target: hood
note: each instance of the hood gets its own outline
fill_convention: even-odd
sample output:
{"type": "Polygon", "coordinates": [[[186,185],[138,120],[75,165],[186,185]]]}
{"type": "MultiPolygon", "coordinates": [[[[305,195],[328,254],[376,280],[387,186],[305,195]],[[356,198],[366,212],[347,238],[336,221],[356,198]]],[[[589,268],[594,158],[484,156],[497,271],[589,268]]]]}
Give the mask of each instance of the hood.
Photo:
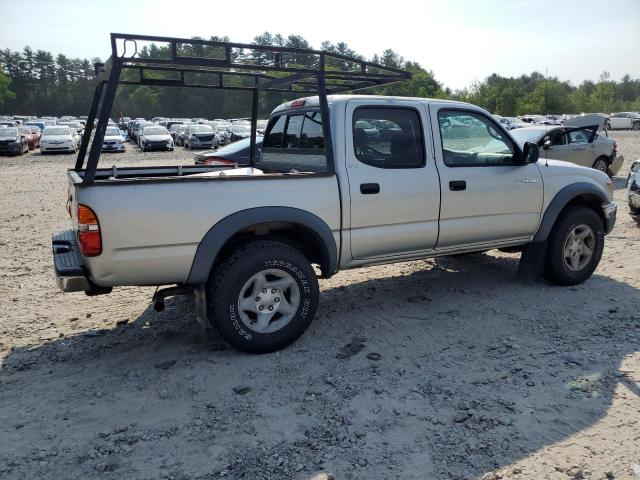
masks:
{"type": "Polygon", "coordinates": [[[171,140],[171,136],[167,134],[160,134],[158,135],[147,135],[143,136],[144,139],[148,141],[166,141],[171,140]]]}
{"type": "Polygon", "coordinates": [[[7,141],[17,141],[17,137],[15,136],[3,136],[0,132],[0,141],[6,142],[7,141]]]}
{"type": "Polygon", "coordinates": [[[569,119],[564,122],[564,127],[593,127],[597,126],[597,132],[603,129],[607,117],[603,115],[597,114],[588,114],[590,115],[579,116],[569,119]]]}

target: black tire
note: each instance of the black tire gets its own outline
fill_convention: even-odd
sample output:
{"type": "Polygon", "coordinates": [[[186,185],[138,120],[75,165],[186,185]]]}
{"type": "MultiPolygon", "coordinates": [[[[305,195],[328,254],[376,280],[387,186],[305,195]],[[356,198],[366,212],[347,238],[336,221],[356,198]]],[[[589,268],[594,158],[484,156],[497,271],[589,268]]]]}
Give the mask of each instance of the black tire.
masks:
{"type": "Polygon", "coordinates": [[[608,166],[610,166],[608,158],[604,156],[599,156],[594,162],[592,166],[592,168],[593,168],[607,174],[610,178],[612,176],[608,166]]]}
{"type": "Polygon", "coordinates": [[[611,128],[611,127],[610,123],[606,122],[605,121],[603,128],[605,131],[609,131],[611,128]]]}
{"type": "Polygon", "coordinates": [[[602,256],[604,245],[604,229],[602,221],[596,212],[589,208],[580,206],[574,206],[563,212],[557,220],[549,236],[545,266],[544,277],[552,283],[560,285],[575,285],[583,282],[589,278],[597,267],[602,256]],[[591,229],[593,236],[593,241],[590,247],[593,253],[586,263],[577,270],[572,269],[565,258],[565,245],[571,233],[581,226],[585,226],[591,229]]]}
{"type": "MultiPolygon", "coordinates": [[[[308,259],[297,250],[284,243],[272,241],[251,242],[240,247],[228,258],[215,268],[207,285],[208,308],[212,323],[224,340],[239,350],[249,353],[267,353],[279,350],[291,344],[305,332],[315,315],[318,303],[319,289],[316,275],[308,259]],[[289,321],[278,330],[267,333],[257,332],[246,322],[251,320],[245,310],[240,308],[241,294],[246,300],[253,299],[253,294],[246,295],[247,284],[254,276],[267,271],[277,271],[288,277],[297,287],[297,308],[289,321]]],[[[276,305],[276,312],[270,322],[276,321],[276,315],[285,316],[277,312],[280,305],[276,305]]],[[[294,304],[291,295],[284,304],[294,304]]],[[[282,291],[283,297],[288,293],[282,291]]],[[[261,298],[257,296],[256,302],[261,298]]],[[[280,301],[276,296],[275,301],[280,301]]]]}
{"type": "Polygon", "coordinates": [[[640,130],[640,122],[634,122],[632,126],[632,130],[633,130],[637,131],[640,130]]]}
{"type": "Polygon", "coordinates": [[[640,214],[640,208],[632,206],[629,202],[629,209],[632,215],[633,214],[640,214]]]}

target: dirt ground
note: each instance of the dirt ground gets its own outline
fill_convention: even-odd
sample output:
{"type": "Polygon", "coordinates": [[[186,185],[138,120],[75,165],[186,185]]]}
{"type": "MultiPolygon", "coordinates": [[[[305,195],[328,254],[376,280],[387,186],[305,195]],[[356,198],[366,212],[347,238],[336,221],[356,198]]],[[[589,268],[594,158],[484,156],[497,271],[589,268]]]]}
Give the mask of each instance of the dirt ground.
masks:
{"type": "MultiPolygon", "coordinates": [[[[111,479],[321,479],[423,479],[458,478],[595,479],[640,477],[640,227],[628,213],[623,187],[631,161],[640,157],[640,132],[614,132],[625,164],[617,181],[618,220],[596,274],[582,286],[561,289],[542,282],[527,286],[516,279],[517,255],[494,253],[404,263],[344,272],[321,282],[322,293],[318,316],[303,338],[284,351],[255,357],[222,347],[217,339],[203,335],[195,323],[193,306],[185,299],[170,299],[164,312],[156,313],[149,305],[153,288],[118,288],[110,295],[90,298],[81,293],[61,294],[53,281],[50,233],[67,227],[65,169],[74,164],[72,155],[0,158],[0,479],[111,479]]],[[[128,145],[128,153],[103,157],[106,164],[156,164],[163,153],[141,153],[128,145]]],[[[170,155],[172,163],[190,163],[192,154],[180,149],[170,155]]]]}

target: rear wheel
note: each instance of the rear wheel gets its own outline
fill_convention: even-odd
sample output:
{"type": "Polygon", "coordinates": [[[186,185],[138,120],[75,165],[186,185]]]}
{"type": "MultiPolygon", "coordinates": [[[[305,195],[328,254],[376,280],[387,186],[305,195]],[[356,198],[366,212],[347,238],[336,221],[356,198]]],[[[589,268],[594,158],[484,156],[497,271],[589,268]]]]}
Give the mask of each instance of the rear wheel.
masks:
{"type": "Polygon", "coordinates": [[[557,221],[549,237],[544,276],[550,282],[561,285],[574,285],[583,282],[590,277],[598,265],[602,255],[604,244],[604,230],[602,222],[598,214],[589,208],[578,206],[563,212],[557,221]]]}
{"type": "Polygon", "coordinates": [[[209,309],[214,325],[222,337],[235,348],[250,353],[268,353],[284,348],[300,337],[311,323],[318,305],[319,289],[316,275],[307,258],[297,250],[285,244],[271,241],[246,243],[215,269],[207,286],[209,309]]]}
{"type": "Polygon", "coordinates": [[[593,164],[592,167],[593,168],[609,175],[609,163],[606,157],[602,156],[596,159],[593,164]]]}
{"type": "Polygon", "coordinates": [[[635,122],[632,126],[632,130],[636,130],[636,131],[640,130],[640,122],[635,122]]]}

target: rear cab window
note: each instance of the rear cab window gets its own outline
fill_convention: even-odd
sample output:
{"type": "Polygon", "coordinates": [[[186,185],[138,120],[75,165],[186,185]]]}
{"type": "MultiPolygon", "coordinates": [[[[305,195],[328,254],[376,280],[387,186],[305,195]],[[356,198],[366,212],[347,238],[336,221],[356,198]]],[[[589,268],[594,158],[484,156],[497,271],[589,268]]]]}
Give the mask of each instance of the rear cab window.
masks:
{"type": "Polygon", "coordinates": [[[289,173],[293,171],[299,172],[328,173],[328,168],[324,148],[324,139],[322,127],[322,118],[320,112],[315,110],[287,112],[271,118],[266,129],[263,144],[262,156],[256,166],[267,173],[289,173]]]}

